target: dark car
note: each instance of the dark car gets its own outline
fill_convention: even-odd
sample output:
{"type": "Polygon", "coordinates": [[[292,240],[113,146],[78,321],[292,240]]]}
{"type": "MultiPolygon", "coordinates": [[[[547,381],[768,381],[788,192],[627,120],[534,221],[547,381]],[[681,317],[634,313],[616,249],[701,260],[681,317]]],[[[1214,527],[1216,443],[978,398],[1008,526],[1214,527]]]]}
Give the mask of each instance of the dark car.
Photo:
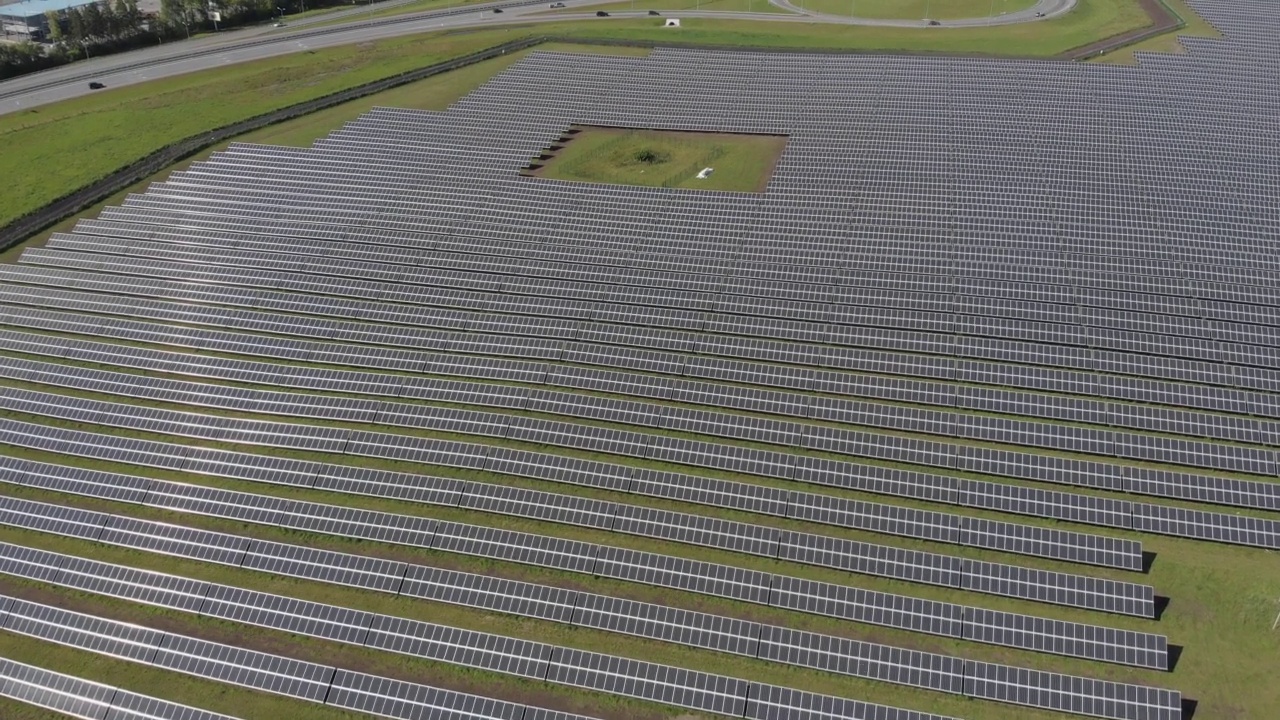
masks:
{"type": "Polygon", "coordinates": [[[927,24],[930,26],[938,26],[942,23],[936,20],[929,20],[927,24]]]}
{"type": "Polygon", "coordinates": [[[100,89],[104,89],[106,86],[102,83],[97,81],[93,81],[88,84],[89,88],[95,90],[100,89]]]}
{"type": "Polygon", "coordinates": [[[597,11],[596,14],[597,17],[608,17],[609,13],[605,11],[597,11]]]}
{"type": "Polygon", "coordinates": [[[503,13],[503,9],[501,8],[493,8],[493,13],[503,13]]]}
{"type": "Polygon", "coordinates": [[[655,10],[649,10],[647,15],[654,16],[660,16],[659,12],[655,10]]]}

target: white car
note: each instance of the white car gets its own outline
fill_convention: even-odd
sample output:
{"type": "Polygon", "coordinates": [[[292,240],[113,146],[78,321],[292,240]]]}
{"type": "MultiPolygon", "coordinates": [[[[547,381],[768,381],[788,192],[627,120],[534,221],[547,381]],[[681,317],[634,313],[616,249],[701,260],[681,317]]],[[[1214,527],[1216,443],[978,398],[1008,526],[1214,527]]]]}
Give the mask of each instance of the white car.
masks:
{"type": "Polygon", "coordinates": [[[564,8],[565,6],[563,2],[554,2],[548,6],[553,9],[560,8],[564,8]]]}

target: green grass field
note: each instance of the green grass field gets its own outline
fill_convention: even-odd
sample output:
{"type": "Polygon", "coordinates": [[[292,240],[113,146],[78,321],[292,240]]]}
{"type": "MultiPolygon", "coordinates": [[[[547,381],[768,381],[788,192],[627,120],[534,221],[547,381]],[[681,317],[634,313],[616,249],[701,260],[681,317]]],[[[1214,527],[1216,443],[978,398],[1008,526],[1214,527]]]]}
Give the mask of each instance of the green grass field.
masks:
{"type": "Polygon", "coordinates": [[[747,192],[759,192],[765,188],[786,142],[782,136],[720,134],[588,127],[578,128],[579,132],[566,146],[531,175],[551,179],[656,187],[747,192]],[[708,166],[714,170],[709,177],[698,179],[697,174],[708,166]]]}
{"type": "Polygon", "coordinates": [[[908,20],[935,19],[939,20],[996,16],[1033,7],[1038,0],[793,0],[793,4],[809,11],[832,15],[884,19],[904,19],[908,20]]]}

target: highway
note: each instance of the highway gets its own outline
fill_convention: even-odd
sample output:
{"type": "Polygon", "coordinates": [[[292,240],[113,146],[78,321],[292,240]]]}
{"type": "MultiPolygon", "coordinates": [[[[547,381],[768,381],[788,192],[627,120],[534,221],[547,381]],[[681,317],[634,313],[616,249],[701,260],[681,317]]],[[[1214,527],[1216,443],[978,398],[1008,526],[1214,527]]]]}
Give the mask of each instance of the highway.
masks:
{"type": "MultiPolygon", "coordinates": [[[[547,0],[501,0],[493,2],[373,19],[366,18],[369,8],[342,10],[307,18],[284,28],[259,25],[92,59],[0,82],[0,115],[92,93],[87,82],[96,81],[114,88],[231,64],[317,49],[448,29],[583,20],[598,22],[648,16],[646,11],[611,12],[611,18],[597,18],[590,7],[616,0],[564,0],[565,11],[549,14],[547,0]]],[[[927,25],[924,20],[881,20],[817,14],[793,5],[790,0],[768,0],[791,13],[756,13],[682,10],[663,13],[684,18],[715,18],[790,23],[827,23],[853,25],[920,27],[927,25]]],[[[1041,0],[1034,8],[1001,16],[940,21],[941,28],[1020,23],[1052,18],[1070,11],[1077,0],[1041,0]]],[[[394,0],[374,6],[378,10],[405,4],[412,0],[394,0]]]]}

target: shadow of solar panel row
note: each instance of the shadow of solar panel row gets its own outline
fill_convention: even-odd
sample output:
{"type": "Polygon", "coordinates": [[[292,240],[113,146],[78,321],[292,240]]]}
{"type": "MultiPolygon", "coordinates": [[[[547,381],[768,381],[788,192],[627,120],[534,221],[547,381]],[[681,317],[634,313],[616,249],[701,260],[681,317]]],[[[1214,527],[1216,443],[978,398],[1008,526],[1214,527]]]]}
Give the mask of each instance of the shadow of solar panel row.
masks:
{"type": "MultiPolygon", "coordinates": [[[[398,425],[440,427],[441,414],[469,424],[468,429],[490,425],[494,430],[479,430],[485,434],[501,433],[502,424],[513,416],[465,414],[452,410],[435,410],[421,406],[312,395],[249,390],[219,385],[207,385],[0,357],[0,377],[137,397],[262,413],[398,425]]],[[[866,530],[1132,570],[1143,570],[1141,544],[1137,542],[912,509],[888,507],[774,490],[774,514],[866,530]]],[[[599,503],[595,523],[578,517],[570,522],[608,528],[616,524],[606,518],[617,513],[599,503]]],[[[247,369],[242,364],[231,379],[243,380],[247,369]]],[[[470,492],[481,492],[493,486],[477,485],[470,492]]],[[[572,499],[558,496],[556,502],[562,504],[572,499]]],[[[618,490],[635,492],[624,483],[618,490]]]]}
{"type": "MultiPolygon", "coordinates": [[[[0,523],[19,527],[275,573],[608,630],[737,653],[771,629],[767,626],[707,614],[558,588],[258,540],[0,496],[0,523]],[[686,621],[699,632],[687,636],[672,618],[686,621]]],[[[800,579],[740,571],[734,576],[711,564],[673,559],[660,569],[628,574],[626,562],[644,554],[615,552],[601,559],[612,566],[596,574],[856,621],[988,643],[1164,670],[1168,664],[1165,636],[975,608],[800,579]]],[[[97,489],[84,482],[62,484],[70,493],[91,494],[97,489]]],[[[795,637],[820,645],[823,636],[805,632],[795,637]]],[[[34,479],[29,486],[48,486],[34,479]]],[[[759,647],[744,654],[759,655],[759,647]]]]}
{"type": "MultiPolygon", "coordinates": [[[[460,288],[428,282],[421,276],[384,278],[346,277],[334,267],[325,275],[306,274],[295,259],[280,269],[260,268],[257,256],[227,256],[221,264],[202,264],[210,253],[176,259],[120,258],[107,254],[35,248],[25,251],[19,261],[29,265],[165,279],[194,280],[318,295],[368,299],[384,303],[408,303],[469,310],[634,323],[687,330],[821,342],[846,335],[843,325],[914,329],[923,332],[1005,336],[1004,324],[982,314],[991,311],[990,303],[947,302],[948,307],[934,311],[806,302],[736,296],[699,298],[686,291],[674,291],[667,298],[656,292],[619,294],[608,286],[579,283],[577,295],[565,296],[575,285],[559,283],[560,297],[547,297],[536,287],[502,285],[486,288],[482,282],[460,288]]],[[[1192,341],[1205,339],[1275,346],[1278,332],[1271,326],[1214,321],[1206,328],[1204,319],[1126,311],[1127,328],[1192,341]]],[[[1114,310],[1025,301],[1017,305],[1019,319],[1063,328],[1044,340],[1073,345],[1085,344],[1079,336],[1086,328],[1103,327],[1114,320],[1114,310]]],[[[150,188],[149,196],[164,193],[164,183],[150,188]]]]}
{"type": "MultiPolygon", "coordinates": [[[[794,479],[891,495],[919,496],[916,484],[942,489],[926,495],[930,500],[1114,527],[1139,528],[1147,531],[1272,548],[1275,542],[1268,520],[1203,512],[1195,525],[1159,522],[1161,518],[1183,517],[1184,510],[1014,486],[847,463],[825,462],[821,468],[814,468],[794,479]],[[1131,516],[1135,511],[1143,520],[1134,524],[1131,516]],[[911,478],[911,483],[899,483],[898,478],[911,478]]],[[[252,373],[267,372],[266,382],[316,389],[338,386],[348,389],[378,391],[382,376],[338,371],[317,371],[206,357],[7,332],[0,341],[6,349],[100,363],[129,365],[173,372],[260,379],[252,373]]],[[[1269,508],[1280,506],[1269,494],[1272,484],[1222,483],[1222,479],[1164,474],[1162,478],[1177,477],[1179,484],[1127,484],[1124,490],[1224,504],[1269,508]]],[[[401,392],[425,399],[467,403],[481,401],[496,406],[519,405],[527,396],[509,386],[467,384],[419,378],[401,392]]],[[[583,462],[571,458],[537,455],[554,466],[583,462]]],[[[630,475],[630,467],[596,465],[597,470],[630,475]]],[[[1135,468],[1128,471],[1130,475],[1152,475],[1147,470],[1135,468]]],[[[542,472],[542,479],[559,479],[556,475],[542,472]]],[[[310,350],[292,357],[310,359],[310,350]]],[[[48,327],[63,330],[67,327],[59,322],[48,327]]],[[[491,452],[490,470],[494,468],[495,450],[491,452]]],[[[1053,473],[1051,480],[1063,480],[1061,474],[1053,473]]],[[[268,348],[261,344],[254,346],[260,352],[268,348]]]]}
{"type": "MultiPolygon", "coordinates": [[[[1151,586],[978,561],[943,554],[911,550],[665,511],[657,522],[636,522],[637,518],[659,512],[631,506],[602,504],[595,515],[614,513],[609,529],[624,532],[860,573],[1106,611],[1151,617],[1154,610],[1151,586]]],[[[218,416],[200,432],[199,416],[178,420],[165,419],[166,411],[136,407],[145,421],[120,426],[235,442],[237,438],[280,437],[280,441],[265,439],[266,444],[311,449],[344,444],[346,454],[413,459],[425,451],[420,444],[402,442],[402,436],[386,439],[353,437],[348,444],[346,433],[322,426],[291,426],[278,435],[272,425],[246,427],[237,420],[218,416]],[[368,447],[351,447],[364,441],[368,447]]],[[[591,513],[583,501],[564,496],[558,501],[521,514],[550,521],[603,526],[602,521],[588,522],[591,513]]],[[[55,409],[68,411],[62,416],[94,423],[95,401],[76,397],[55,409]]],[[[0,407],[28,412],[50,412],[38,399],[9,403],[13,396],[0,387],[0,407]]],[[[477,501],[460,501],[460,505],[511,513],[517,506],[497,496],[477,501]]],[[[77,455],[72,439],[25,444],[77,455]]],[[[160,451],[182,455],[171,458],[181,466],[191,451],[188,446],[173,445],[160,451]]],[[[98,451],[111,450],[109,436],[89,438],[98,451]]],[[[21,433],[0,433],[11,444],[24,444],[21,433]]],[[[527,535],[540,544],[562,542],[558,537],[527,535]]],[[[471,532],[487,532],[483,526],[457,525],[471,532]]],[[[75,438],[75,430],[52,434],[75,438]]],[[[109,451],[105,457],[124,462],[109,451]]]]}
{"type": "MultiPolygon", "coordinates": [[[[842,338],[806,337],[791,339],[775,334],[749,338],[740,328],[712,328],[710,332],[732,333],[726,334],[604,324],[587,319],[572,319],[526,315],[499,315],[488,312],[402,304],[245,287],[195,283],[209,273],[184,272],[192,281],[115,276],[31,266],[5,266],[0,273],[8,291],[0,296],[5,302],[23,304],[13,291],[18,283],[136,296],[132,304],[150,310],[139,315],[164,318],[162,310],[170,305],[149,298],[181,299],[255,309],[262,323],[288,327],[290,323],[264,312],[273,310],[307,317],[309,322],[293,321],[294,331],[316,324],[313,318],[362,321],[373,339],[394,331],[401,336],[410,330],[467,331],[540,338],[544,342],[565,341],[598,342],[664,351],[687,352],[694,349],[706,355],[796,364],[840,367],[845,362],[829,356],[841,346],[865,345],[877,350],[901,350],[943,354],[969,354],[949,335],[940,335],[919,347],[893,347],[891,343],[859,341],[847,332],[842,338]],[[393,323],[381,327],[373,323],[393,323]]],[[[1275,418],[1280,412],[1274,396],[1221,389],[1208,395],[1222,398],[1208,408],[1240,413],[1246,410],[1230,398],[1245,395],[1252,406],[1265,405],[1259,413],[1275,418]]],[[[115,315],[120,313],[91,303],[93,297],[54,293],[61,298],[86,298],[73,308],[115,315]]],[[[1121,398],[1129,385],[1143,384],[1136,379],[1124,381],[1107,377],[1107,382],[1121,398]]],[[[866,329],[859,337],[884,331],[898,338],[915,331],[866,329]]],[[[490,353],[509,354],[501,340],[486,348],[490,353]]],[[[1168,401],[1168,389],[1157,389],[1153,394],[1168,401]]],[[[1041,343],[1039,352],[1053,352],[1052,346],[1041,343]]],[[[214,319],[218,314],[209,309],[205,314],[214,319]]],[[[1080,351],[1087,357],[1092,349],[1080,351]]]]}
{"type": "Polygon", "coordinates": [[[569,714],[370,675],[162,631],[62,609],[17,598],[0,597],[0,628],[15,633],[125,660],[219,682],[362,712],[376,702],[385,716],[406,719],[421,717],[424,712],[475,720],[499,718],[514,720],[592,720],[583,716],[569,714]]]}
{"type": "MultiPolygon", "coordinates": [[[[578,676],[585,667],[605,671],[588,687],[619,687],[626,680],[643,678],[637,685],[662,677],[656,689],[622,692],[652,698],[655,690],[664,693],[664,702],[727,714],[740,714],[735,705],[744,682],[616,657],[370,613],[186,579],[7,544],[0,544],[0,570],[32,579],[48,579],[52,569],[56,576],[49,582],[209,616],[536,679],[578,676]],[[694,682],[681,682],[682,674],[694,682]]],[[[1177,694],[1159,696],[1154,689],[1047,673],[1036,676],[1015,668],[895,648],[752,623],[738,623],[751,631],[759,646],[758,658],[951,693],[963,693],[969,678],[981,679],[971,697],[1010,699],[1014,702],[1107,717],[1138,717],[1147,709],[1124,707],[1128,703],[1167,705],[1177,694]],[[1005,679],[1017,684],[1028,677],[1034,684],[997,687],[1005,679]],[[1039,693],[1034,702],[1021,699],[1032,689],[1039,693]]]]}
{"type": "MultiPolygon", "coordinates": [[[[0,696],[70,716],[98,720],[237,720],[230,716],[211,712],[132,692],[120,687],[110,686],[0,657],[0,696]]],[[[0,603],[0,608],[7,606],[11,599],[5,597],[0,603]]]]}

